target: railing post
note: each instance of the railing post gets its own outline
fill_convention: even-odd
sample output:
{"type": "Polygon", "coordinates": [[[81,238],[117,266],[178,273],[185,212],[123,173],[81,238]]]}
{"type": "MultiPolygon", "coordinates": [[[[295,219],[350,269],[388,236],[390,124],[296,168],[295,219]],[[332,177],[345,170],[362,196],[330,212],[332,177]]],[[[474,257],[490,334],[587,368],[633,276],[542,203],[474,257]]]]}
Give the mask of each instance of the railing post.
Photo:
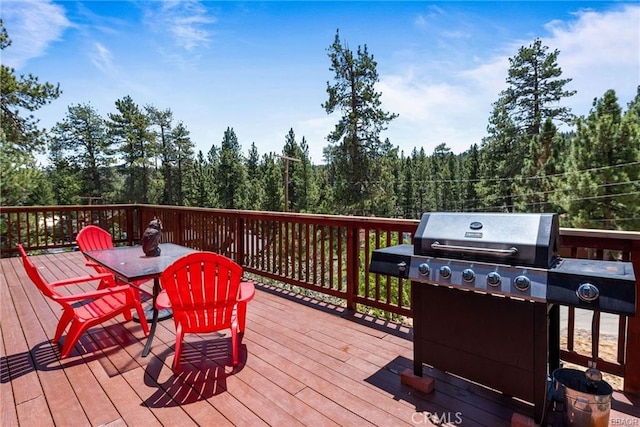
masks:
{"type": "MultiPolygon", "coordinates": [[[[629,318],[627,333],[627,339],[624,384],[623,391],[640,397],[640,309],[638,309],[638,303],[636,302],[637,311],[635,316],[629,318]]],[[[634,239],[632,243],[631,260],[634,270],[636,282],[636,298],[640,297],[640,241],[634,239]]]]}
{"type": "Polygon", "coordinates": [[[346,264],[347,272],[346,306],[348,310],[356,310],[357,306],[356,301],[356,296],[358,295],[359,285],[359,266],[360,262],[359,257],[359,230],[357,226],[348,226],[347,229],[347,266],[346,264]]]}

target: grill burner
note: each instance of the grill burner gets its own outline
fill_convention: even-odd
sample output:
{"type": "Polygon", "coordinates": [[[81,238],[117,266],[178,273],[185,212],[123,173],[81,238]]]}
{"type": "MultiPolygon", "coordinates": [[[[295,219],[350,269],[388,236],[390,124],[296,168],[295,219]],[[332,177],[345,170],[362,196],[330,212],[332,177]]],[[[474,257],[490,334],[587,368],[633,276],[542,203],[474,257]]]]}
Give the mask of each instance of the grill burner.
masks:
{"type": "Polygon", "coordinates": [[[373,250],[369,271],[411,280],[414,328],[414,375],[422,376],[422,363],[460,376],[533,403],[535,419],[542,419],[548,374],[559,367],[559,304],[618,314],[634,315],[636,309],[635,278],[631,262],[623,262],[559,258],[559,224],[557,214],[446,213],[424,213],[414,236],[413,245],[405,244],[373,250]]]}

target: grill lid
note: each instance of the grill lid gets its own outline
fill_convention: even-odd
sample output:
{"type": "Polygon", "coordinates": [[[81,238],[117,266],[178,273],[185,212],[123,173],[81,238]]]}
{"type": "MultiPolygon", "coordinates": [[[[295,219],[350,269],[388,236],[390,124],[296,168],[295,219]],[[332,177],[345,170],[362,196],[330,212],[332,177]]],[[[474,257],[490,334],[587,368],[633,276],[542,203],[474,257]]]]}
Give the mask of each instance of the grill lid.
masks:
{"type": "Polygon", "coordinates": [[[550,268],[556,263],[559,244],[559,223],[557,214],[545,213],[540,214],[522,213],[471,213],[449,212],[424,213],[414,237],[414,254],[428,256],[471,260],[540,268],[550,268]]]}

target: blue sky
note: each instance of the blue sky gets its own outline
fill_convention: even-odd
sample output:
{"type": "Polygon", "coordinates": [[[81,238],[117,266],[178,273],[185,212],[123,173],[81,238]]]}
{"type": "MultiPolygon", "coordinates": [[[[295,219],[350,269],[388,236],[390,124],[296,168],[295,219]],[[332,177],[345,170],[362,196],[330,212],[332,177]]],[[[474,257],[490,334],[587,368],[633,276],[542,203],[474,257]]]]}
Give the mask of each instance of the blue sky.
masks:
{"type": "Polygon", "coordinates": [[[376,59],[383,110],[400,114],[381,135],[407,154],[422,146],[429,155],[438,144],[445,143],[457,154],[482,141],[494,100],[505,87],[509,57],[515,56],[519,48],[538,38],[552,50],[558,49],[563,76],[574,80],[566,87],[579,92],[565,103],[577,115],[588,115],[593,99],[614,88],[623,107],[634,98],[640,79],[640,6],[638,2],[534,1],[349,2],[195,1],[25,1],[3,0],[0,13],[13,44],[2,52],[2,63],[15,68],[17,74],[34,74],[44,81],[61,84],[62,97],[33,113],[46,128],[63,119],[69,105],[90,104],[104,117],[115,111],[115,101],[129,95],[139,105],[173,110],[174,120],[185,123],[198,150],[206,152],[221,141],[226,127],[233,127],[245,153],[254,141],[260,154],[281,150],[288,130],[293,128],[298,141],[306,137],[313,163],[323,163],[322,150],[338,116],[327,114],[321,106],[327,99],[326,86],[332,79],[327,52],[338,28],[342,40],[352,51],[365,44],[376,59]]]}

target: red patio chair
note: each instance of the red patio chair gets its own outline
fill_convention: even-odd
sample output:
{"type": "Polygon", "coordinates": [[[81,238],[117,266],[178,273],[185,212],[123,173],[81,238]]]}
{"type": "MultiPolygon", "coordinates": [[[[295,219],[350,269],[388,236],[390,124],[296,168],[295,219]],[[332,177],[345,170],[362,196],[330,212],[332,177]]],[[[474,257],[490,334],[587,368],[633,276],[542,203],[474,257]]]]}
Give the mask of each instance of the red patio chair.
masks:
{"type": "MultiPolygon", "coordinates": [[[[79,247],[82,252],[93,250],[109,249],[114,247],[111,234],[107,231],[95,225],[89,225],[82,228],[76,237],[76,241],[79,247]]],[[[109,270],[87,259],[87,265],[93,267],[97,273],[110,273],[109,270]]],[[[149,280],[142,280],[130,283],[138,287],[149,280]]],[[[116,285],[125,284],[116,278],[116,285]]],[[[106,284],[102,283],[97,288],[100,289],[104,288],[106,284]]]]}
{"type": "MultiPolygon", "coordinates": [[[[81,251],[108,249],[113,248],[112,238],[109,232],[95,225],[87,225],[77,234],[76,241],[81,251]]],[[[87,265],[93,267],[98,274],[107,273],[111,273],[107,269],[87,259],[87,265]]],[[[97,289],[102,289],[106,286],[106,282],[101,282],[97,289]]]]}
{"type": "Polygon", "coordinates": [[[255,289],[252,283],[244,282],[241,287],[242,267],[228,258],[212,252],[194,252],[181,257],[168,267],[160,277],[160,284],[166,292],[172,309],[176,332],[175,356],[173,366],[174,373],[178,373],[184,333],[208,333],[226,329],[231,329],[232,353],[232,365],[238,366],[238,333],[243,333],[246,320],[246,304],[254,297],[255,289]]]}
{"type": "Polygon", "coordinates": [[[63,309],[63,313],[58,323],[53,341],[59,342],[66,327],[70,324],[61,352],[61,360],[69,355],[80,336],[91,327],[102,323],[122,313],[127,321],[132,319],[131,309],[136,309],[140,318],[140,323],[146,337],[149,330],[139,298],[139,294],[128,285],[114,286],[114,276],[110,273],[104,273],[60,280],[52,282],[46,282],[26,253],[22,245],[18,243],[18,248],[27,274],[31,280],[45,296],[61,305],[63,309]],[[59,293],[56,288],[63,286],[75,285],[100,280],[105,287],[95,291],[64,295],[59,293]],[[75,304],[82,301],[81,305],[75,304]]]}

